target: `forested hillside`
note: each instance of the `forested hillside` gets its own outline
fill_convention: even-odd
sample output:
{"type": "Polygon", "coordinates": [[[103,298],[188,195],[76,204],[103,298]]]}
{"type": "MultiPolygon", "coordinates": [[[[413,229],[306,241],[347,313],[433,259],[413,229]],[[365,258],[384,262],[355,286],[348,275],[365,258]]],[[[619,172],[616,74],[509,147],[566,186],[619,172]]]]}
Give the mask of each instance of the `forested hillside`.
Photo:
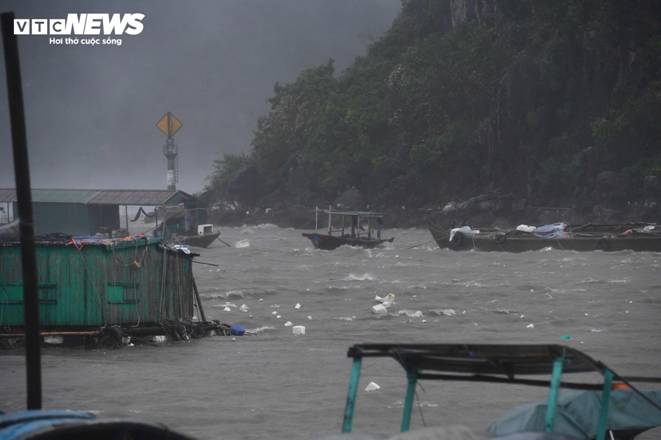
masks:
{"type": "Polygon", "coordinates": [[[612,0],[407,0],[390,30],[342,73],[335,70],[332,62],[301,72],[292,84],[275,84],[270,111],[257,125],[251,151],[244,156],[226,155],[216,163],[216,171],[210,178],[205,196],[210,202],[234,201],[246,206],[319,205],[336,201],[348,191],[372,207],[430,207],[488,192],[506,193],[538,205],[570,206],[599,203],[612,206],[658,199],[661,170],[661,2],[612,0]]]}

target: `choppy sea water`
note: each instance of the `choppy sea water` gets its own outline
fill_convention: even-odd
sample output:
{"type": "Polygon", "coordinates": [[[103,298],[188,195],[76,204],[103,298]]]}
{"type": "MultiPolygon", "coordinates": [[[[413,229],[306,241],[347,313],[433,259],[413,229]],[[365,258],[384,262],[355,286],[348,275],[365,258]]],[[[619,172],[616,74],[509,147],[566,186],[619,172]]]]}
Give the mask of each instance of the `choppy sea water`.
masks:
{"type": "MultiPolygon", "coordinates": [[[[48,348],[43,353],[45,407],[94,410],[105,416],[128,416],[158,422],[201,439],[311,439],[340,432],[350,364],[345,352],[352,343],[368,342],[559,343],[561,336],[571,336],[569,343],[606,363],[623,375],[658,375],[661,358],[661,253],[616,253],[545,250],[519,254],[440,251],[424,229],[389,230],[396,238],[392,245],[372,250],[344,247],[331,252],[314,250],[299,230],[264,225],[222,229],[222,237],[232,248],[217,242],[208,249],[201,249],[199,260],[222,265],[218,267],[195,265],[196,277],[207,316],[230,323],[240,323],[257,334],[241,338],[215,337],[161,346],[138,345],[114,351],[48,348]],[[373,314],[374,297],[393,293],[396,299],[386,315],[373,314]],[[306,327],[306,336],[295,336],[286,322],[306,327]]],[[[482,384],[425,382],[420,389],[412,426],[465,424],[478,433],[511,406],[545,398],[545,389],[482,384]]],[[[353,430],[378,434],[396,433],[399,427],[405,384],[403,372],[395,361],[366,359],[364,365],[353,430]],[[382,387],[375,392],[363,391],[371,380],[382,387]]],[[[21,352],[0,352],[0,410],[22,409],[25,401],[24,366],[21,352]]]]}

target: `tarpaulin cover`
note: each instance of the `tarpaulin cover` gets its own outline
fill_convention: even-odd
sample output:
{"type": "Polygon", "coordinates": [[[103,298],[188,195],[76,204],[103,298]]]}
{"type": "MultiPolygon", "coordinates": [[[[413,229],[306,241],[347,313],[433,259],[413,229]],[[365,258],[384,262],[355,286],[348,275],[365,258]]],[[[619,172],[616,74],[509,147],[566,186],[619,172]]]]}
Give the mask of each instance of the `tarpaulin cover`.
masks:
{"type": "MultiPolygon", "coordinates": [[[[567,435],[581,439],[595,439],[601,401],[601,393],[593,391],[582,392],[562,392],[558,400],[557,411],[555,418],[554,432],[567,435]]],[[[607,427],[612,431],[653,428],[661,425],[661,411],[653,406],[636,393],[631,391],[618,390],[611,393],[607,427]]],[[[516,407],[491,424],[488,429],[490,433],[498,436],[521,432],[544,432],[546,408],[546,403],[533,403],[516,407]]],[[[646,396],[658,404],[661,404],[661,390],[643,392],[646,396]]]]}
{"type": "Polygon", "coordinates": [[[562,238],[566,235],[564,232],[568,224],[562,223],[553,223],[555,224],[550,224],[539,226],[534,229],[534,235],[541,238],[562,238]]]}

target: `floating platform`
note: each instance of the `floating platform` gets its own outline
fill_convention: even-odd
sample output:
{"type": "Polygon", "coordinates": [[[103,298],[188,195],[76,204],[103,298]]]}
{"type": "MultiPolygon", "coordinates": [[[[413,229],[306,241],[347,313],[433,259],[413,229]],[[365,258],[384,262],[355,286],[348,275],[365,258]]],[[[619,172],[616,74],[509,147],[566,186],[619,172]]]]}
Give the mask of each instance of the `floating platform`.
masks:
{"type": "MultiPolygon", "coordinates": [[[[174,339],[214,332],[222,332],[225,326],[217,322],[196,319],[197,302],[192,268],[194,253],[164,245],[160,239],[137,236],[115,239],[96,237],[75,237],[56,236],[36,241],[40,327],[43,336],[83,336],[105,340],[133,335],[172,335],[174,339]]],[[[0,337],[11,338],[20,337],[24,330],[23,283],[21,269],[21,247],[19,242],[0,242],[0,337]]]]}

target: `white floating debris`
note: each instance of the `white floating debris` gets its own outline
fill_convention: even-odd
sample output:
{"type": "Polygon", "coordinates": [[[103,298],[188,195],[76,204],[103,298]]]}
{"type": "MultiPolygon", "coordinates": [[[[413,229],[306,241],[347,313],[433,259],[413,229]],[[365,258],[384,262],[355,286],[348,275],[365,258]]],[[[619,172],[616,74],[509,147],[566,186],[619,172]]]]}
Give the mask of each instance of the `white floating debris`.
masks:
{"type": "Polygon", "coordinates": [[[302,307],[300,303],[296,303],[294,307],[294,309],[298,310],[302,308],[300,307],[302,307]]]}
{"type": "Polygon", "coordinates": [[[277,315],[277,311],[273,311],[272,314],[273,315],[277,315]]]}
{"type": "Polygon", "coordinates": [[[425,323],[427,323],[427,321],[428,320],[424,319],[420,322],[425,323]]]}
{"type": "Polygon", "coordinates": [[[381,304],[377,304],[372,307],[372,312],[375,314],[380,315],[384,315],[388,313],[387,307],[385,305],[381,304]]]}
{"type": "Polygon", "coordinates": [[[292,329],[292,333],[297,336],[304,335],[306,334],[306,327],[304,326],[298,325],[300,326],[293,326],[292,329]]]}
{"type": "Polygon", "coordinates": [[[286,327],[290,327],[293,326],[293,323],[290,321],[288,321],[284,323],[285,328],[286,327]]]}
{"type": "Polygon", "coordinates": [[[395,294],[393,293],[389,293],[383,297],[376,295],[374,299],[375,301],[379,302],[385,306],[385,307],[389,307],[394,303],[395,299],[395,294]]]}
{"type": "Polygon", "coordinates": [[[235,243],[235,248],[246,248],[250,247],[250,241],[247,239],[242,239],[244,240],[240,240],[235,243]]]}
{"type": "Polygon", "coordinates": [[[167,337],[164,335],[156,335],[151,338],[152,342],[161,344],[167,342],[167,337]]]}
{"type": "Polygon", "coordinates": [[[257,301],[262,302],[264,301],[263,298],[258,298],[260,299],[257,301]]]}
{"type": "Polygon", "coordinates": [[[308,315],[307,318],[308,320],[312,320],[313,319],[311,315],[308,315]]]}
{"type": "Polygon", "coordinates": [[[248,310],[249,310],[247,305],[246,304],[242,304],[239,308],[240,311],[243,312],[248,312],[248,310]]]}
{"type": "Polygon", "coordinates": [[[366,386],[365,391],[367,392],[371,392],[379,390],[382,387],[376,383],[372,381],[366,386]]]}
{"type": "Polygon", "coordinates": [[[449,316],[447,317],[455,316],[456,314],[456,310],[451,308],[447,308],[445,309],[436,309],[435,311],[438,315],[443,316],[449,316]]]}
{"type": "Polygon", "coordinates": [[[531,329],[535,327],[533,323],[529,323],[531,324],[526,325],[526,329],[527,328],[531,329]]]}
{"type": "Polygon", "coordinates": [[[228,312],[232,311],[230,310],[232,309],[228,306],[225,306],[223,310],[223,311],[228,312]]]}
{"type": "Polygon", "coordinates": [[[281,315],[276,315],[276,319],[280,319],[281,317],[281,315]]]}

